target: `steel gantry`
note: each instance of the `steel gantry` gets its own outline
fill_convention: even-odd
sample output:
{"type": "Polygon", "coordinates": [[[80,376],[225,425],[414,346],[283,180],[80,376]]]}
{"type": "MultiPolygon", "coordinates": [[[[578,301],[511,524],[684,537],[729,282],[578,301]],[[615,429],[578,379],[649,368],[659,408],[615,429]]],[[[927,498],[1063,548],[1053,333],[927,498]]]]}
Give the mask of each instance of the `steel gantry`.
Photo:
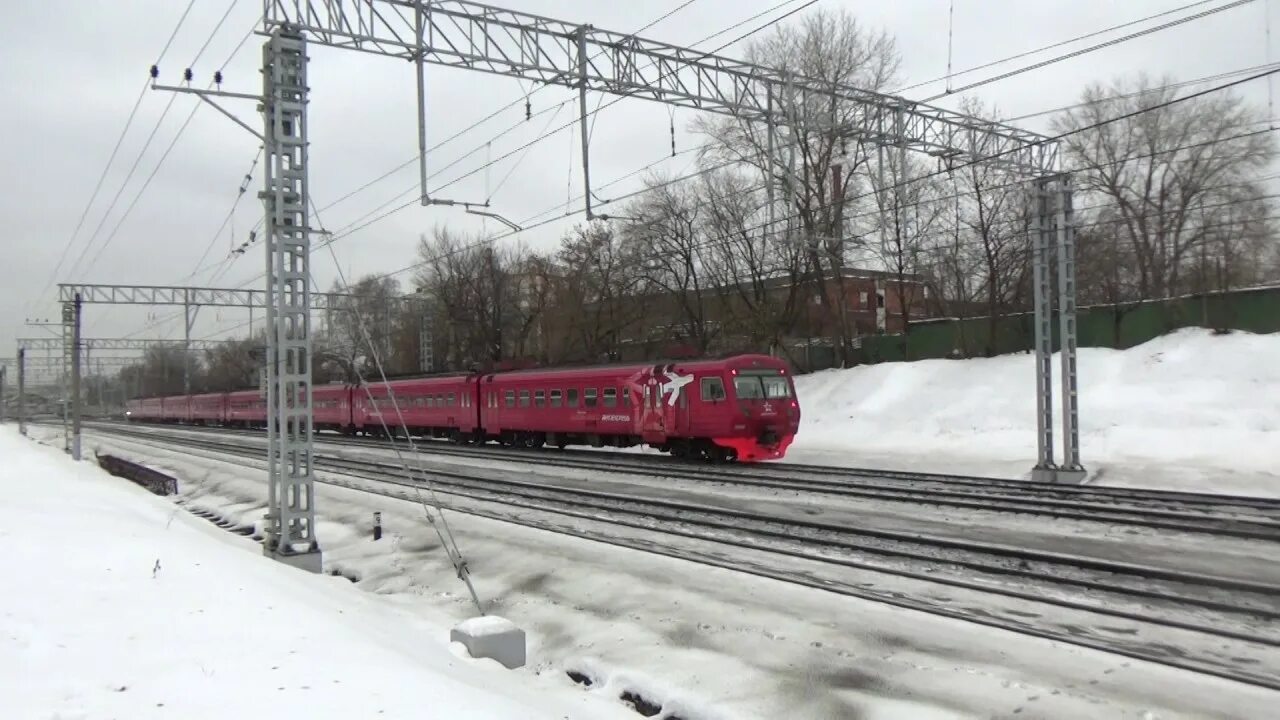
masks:
{"type": "Polygon", "coordinates": [[[1074,246],[1070,178],[1060,170],[1060,146],[1051,138],[1016,127],[892,95],[831,82],[632,35],[462,0],[327,0],[320,2],[263,0],[263,29],[269,33],[284,29],[306,34],[313,43],[414,61],[417,78],[421,192],[426,203],[426,84],[422,66],[431,63],[578,89],[582,139],[585,211],[589,220],[593,215],[586,122],[587,91],[642,98],[766,125],[772,153],[775,128],[797,127],[813,121],[795,109],[841,104],[852,109],[849,120],[821,128],[872,147],[923,153],[951,168],[974,162],[997,167],[1032,180],[1032,199],[1040,209],[1030,243],[1034,259],[1038,457],[1032,475],[1040,480],[1073,481],[1083,478],[1078,435],[1074,246]],[[1053,439],[1052,329],[1056,299],[1062,367],[1063,464],[1055,462],[1053,439]]]}
{"type": "MultiPolygon", "coordinates": [[[[129,338],[87,338],[81,340],[81,348],[87,352],[133,351],[146,350],[153,348],[186,348],[196,350],[208,350],[237,341],[231,340],[216,340],[196,339],[188,340],[129,338]]],[[[62,338],[50,337],[17,338],[18,347],[33,350],[62,350],[62,338]]]]}
{"type": "MultiPolygon", "coordinates": [[[[311,484],[310,341],[310,311],[347,309],[355,296],[339,293],[312,293],[308,284],[309,231],[305,211],[305,124],[299,119],[305,105],[305,48],[296,37],[264,46],[266,97],[275,98],[267,105],[267,132],[275,139],[267,144],[267,174],[269,191],[262,194],[266,212],[268,287],[264,290],[191,287],[59,284],[59,298],[66,307],[81,303],[124,305],[171,305],[184,307],[185,339],[171,343],[184,349],[184,388],[190,394],[189,355],[193,342],[190,335],[199,306],[262,308],[266,309],[269,424],[269,498],[266,554],[317,572],[322,561],[314,533],[313,489],[311,484]]],[[[78,314],[64,313],[64,337],[79,333],[78,314]]],[[[73,386],[79,380],[69,342],[62,340],[73,386]]],[[[149,340],[98,340],[105,348],[148,344],[149,340]]],[[[73,446],[78,435],[74,426],[68,432],[68,447],[73,446]]]]}

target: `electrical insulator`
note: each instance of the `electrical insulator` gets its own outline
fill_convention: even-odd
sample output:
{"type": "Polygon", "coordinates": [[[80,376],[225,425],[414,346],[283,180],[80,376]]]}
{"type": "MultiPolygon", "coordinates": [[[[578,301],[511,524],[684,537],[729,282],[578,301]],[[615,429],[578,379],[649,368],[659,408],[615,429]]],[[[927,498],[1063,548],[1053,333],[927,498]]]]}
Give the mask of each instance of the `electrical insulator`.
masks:
{"type": "Polygon", "coordinates": [[[531,119],[531,105],[530,101],[526,98],[525,106],[526,120],[531,119]]]}
{"type": "Polygon", "coordinates": [[[153,80],[157,79],[159,73],[158,66],[152,65],[150,69],[150,75],[153,80]]]}
{"type": "Polygon", "coordinates": [[[192,80],[193,76],[192,69],[188,68],[184,70],[184,80],[188,82],[188,83],[192,80]]]}
{"type": "Polygon", "coordinates": [[[220,87],[223,77],[221,71],[215,71],[214,76],[214,81],[216,85],[220,87]]]}

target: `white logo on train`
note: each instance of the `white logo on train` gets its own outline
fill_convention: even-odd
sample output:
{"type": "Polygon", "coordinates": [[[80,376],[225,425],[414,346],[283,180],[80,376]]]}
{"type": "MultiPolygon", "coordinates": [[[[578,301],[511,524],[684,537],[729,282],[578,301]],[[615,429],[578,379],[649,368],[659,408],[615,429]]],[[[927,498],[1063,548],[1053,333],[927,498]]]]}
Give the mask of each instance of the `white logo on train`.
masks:
{"type": "Polygon", "coordinates": [[[680,389],[692,382],[693,378],[692,374],[684,375],[673,373],[666,376],[667,380],[661,384],[661,391],[663,395],[668,397],[668,406],[675,406],[678,399],[680,389]]]}

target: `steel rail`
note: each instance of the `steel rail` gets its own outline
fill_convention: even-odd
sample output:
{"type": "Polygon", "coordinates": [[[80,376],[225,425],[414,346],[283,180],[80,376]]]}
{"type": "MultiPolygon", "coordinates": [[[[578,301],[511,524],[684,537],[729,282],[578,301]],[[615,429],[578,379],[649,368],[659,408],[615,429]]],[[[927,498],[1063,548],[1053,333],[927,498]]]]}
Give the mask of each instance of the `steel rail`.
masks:
{"type": "MultiPolygon", "coordinates": [[[[726,468],[698,466],[662,458],[631,459],[622,454],[585,451],[532,453],[526,450],[483,448],[435,442],[418,446],[433,454],[511,461],[534,461],[541,465],[727,483],[737,485],[822,493],[840,496],[1049,516],[1073,520],[1125,524],[1160,529],[1280,541],[1280,519],[1254,513],[1255,506],[1237,506],[1235,496],[1223,496],[1221,500],[1211,496],[1207,504],[1188,492],[1168,499],[1158,492],[1131,499],[1122,487],[1116,499],[1140,501],[1145,505],[1122,505],[1110,502],[1112,488],[1092,488],[1082,491],[1070,486],[1050,485],[994,478],[968,478],[975,481],[988,481],[987,487],[972,481],[955,488],[946,475],[838,468],[841,480],[805,479],[808,466],[796,473],[790,466],[770,465],[765,470],[743,464],[726,468]],[[1241,507],[1234,515],[1223,513],[1233,507],[1241,507]],[[1016,491],[992,494],[994,489],[1016,491]],[[1151,507],[1163,501],[1165,507],[1151,507]],[[894,483],[913,483],[905,487],[894,483]]],[[[334,435],[317,437],[317,441],[381,449],[388,447],[384,439],[363,439],[334,435]]],[[[257,434],[247,430],[193,426],[169,426],[179,430],[257,434]]]]}
{"type": "MultiPolygon", "coordinates": [[[[579,528],[552,527],[523,516],[515,516],[451,504],[450,509],[475,515],[699,562],[839,593],[1078,645],[1279,690],[1280,678],[1240,668],[1221,667],[1193,654],[1181,654],[1158,641],[1150,641],[1151,648],[1143,649],[1143,642],[1134,638],[1101,640],[1081,636],[1078,626],[1067,632],[1038,627],[1028,622],[924,602],[889,592],[760,566],[637,539],[613,537],[579,528]]],[[[918,571],[904,571],[858,561],[778,547],[761,547],[759,543],[720,536],[712,537],[675,527],[654,528],[651,524],[628,518],[602,518],[598,513],[541,505],[526,493],[516,500],[510,488],[488,490],[472,488],[438,490],[445,495],[645,530],[746,549],[973,590],[1090,613],[1122,618],[1133,622],[1217,636],[1255,645],[1278,646],[1280,642],[1252,633],[1225,631],[1220,627],[1149,616],[1057,598],[918,571]]],[[[328,479],[317,479],[328,484],[416,502],[409,489],[416,491],[421,483],[387,475],[391,472],[402,474],[404,469],[391,464],[336,458],[319,458],[319,465],[335,465],[334,472],[401,488],[403,495],[328,479]]],[[[235,463],[260,470],[253,451],[239,445],[193,439],[181,444],[223,455],[239,455],[250,462],[235,463]]],[[[141,433],[144,447],[165,439],[141,433]]],[[[1255,608],[1235,608],[1234,612],[1255,615],[1255,608]]],[[[492,484],[511,484],[507,480],[480,480],[492,484]]],[[[744,530],[736,522],[720,529],[744,530]]],[[[583,504],[592,510],[618,510],[583,504]]],[[[950,561],[929,558],[944,565],[950,561]]],[[[1061,582],[1062,578],[1052,577],[1049,582],[1061,582]]]]}

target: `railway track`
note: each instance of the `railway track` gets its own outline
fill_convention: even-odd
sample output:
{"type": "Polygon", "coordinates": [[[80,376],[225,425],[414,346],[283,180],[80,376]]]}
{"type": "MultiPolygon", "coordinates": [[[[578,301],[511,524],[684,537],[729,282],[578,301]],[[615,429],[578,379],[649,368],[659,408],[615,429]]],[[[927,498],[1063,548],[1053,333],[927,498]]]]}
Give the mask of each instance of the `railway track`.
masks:
{"type": "MultiPolygon", "coordinates": [[[[647,477],[681,479],[862,500],[876,500],[1053,517],[1062,519],[1265,540],[1280,540],[1280,500],[1121,488],[1065,486],[995,478],[777,464],[717,466],[701,465],[661,458],[592,451],[531,451],[456,445],[435,441],[416,441],[420,450],[436,455],[502,461],[534,462],[543,465],[647,477]]],[[[318,442],[387,450],[388,440],[318,436],[318,442]]],[[[197,433],[233,433],[259,438],[257,431],[185,427],[179,430],[197,433]]],[[[150,427],[144,431],[121,422],[103,425],[155,433],[172,429],[150,427]]]]}
{"type": "MultiPolygon", "coordinates": [[[[1280,690],[1280,585],[971,541],[835,526],[815,520],[782,519],[757,512],[579,488],[552,487],[479,468],[432,469],[428,472],[445,508],[745,572],[1116,653],[1280,690]]],[[[342,457],[319,451],[315,458],[318,481],[418,502],[425,485],[392,462],[342,457]]],[[[142,445],[204,453],[212,459],[234,458],[240,465],[262,469],[261,448],[231,441],[115,428],[112,432],[142,445]]]]}

